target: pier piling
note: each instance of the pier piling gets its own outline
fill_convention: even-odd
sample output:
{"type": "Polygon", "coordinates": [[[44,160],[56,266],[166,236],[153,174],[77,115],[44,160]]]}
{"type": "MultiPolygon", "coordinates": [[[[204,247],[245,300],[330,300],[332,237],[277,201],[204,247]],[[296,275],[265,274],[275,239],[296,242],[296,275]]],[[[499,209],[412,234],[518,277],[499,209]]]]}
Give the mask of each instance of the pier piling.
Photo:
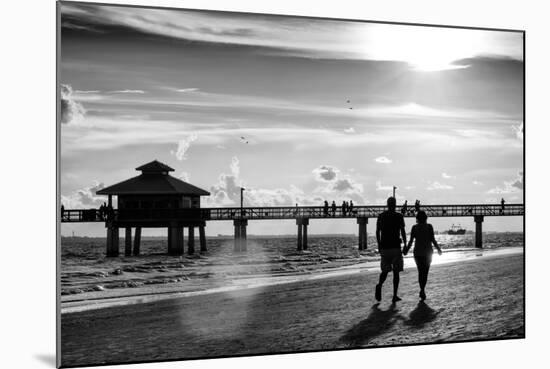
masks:
{"type": "Polygon", "coordinates": [[[126,227],[125,230],[125,256],[131,256],[132,252],[132,228],[130,227],[126,227]]]}
{"type": "Polygon", "coordinates": [[[119,256],[119,228],[115,226],[111,225],[107,225],[107,246],[106,255],[109,257],[115,257],[119,256]]]}
{"type": "Polygon", "coordinates": [[[234,251],[247,251],[247,234],[246,227],[248,223],[248,219],[234,219],[234,251]]]}
{"type": "Polygon", "coordinates": [[[308,234],[307,228],[309,224],[309,218],[298,218],[296,219],[297,229],[297,249],[298,251],[307,250],[308,246],[307,241],[308,243],[308,238],[307,234],[308,234]]]}
{"type": "Polygon", "coordinates": [[[133,255],[136,256],[140,255],[140,250],[141,232],[141,227],[135,227],[134,244],[133,255]]]}
{"type": "Polygon", "coordinates": [[[207,250],[205,234],[205,227],[203,226],[199,226],[199,230],[200,246],[200,252],[206,252],[207,250]]]}
{"type": "Polygon", "coordinates": [[[367,248],[367,230],[368,218],[364,217],[359,217],[358,219],[357,217],[358,231],[358,249],[361,250],[366,250],[367,248]]]}
{"type": "Polygon", "coordinates": [[[180,226],[175,225],[168,228],[168,255],[181,255],[184,253],[183,230],[184,229],[180,226]]]}
{"type": "Polygon", "coordinates": [[[482,224],[484,220],[484,216],[480,215],[477,215],[473,217],[476,225],[475,234],[475,247],[478,248],[482,248],[482,224]]]}
{"type": "Polygon", "coordinates": [[[195,250],[194,245],[194,228],[195,227],[192,226],[188,227],[188,252],[187,250],[188,255],[193,255],[195,250]]]}

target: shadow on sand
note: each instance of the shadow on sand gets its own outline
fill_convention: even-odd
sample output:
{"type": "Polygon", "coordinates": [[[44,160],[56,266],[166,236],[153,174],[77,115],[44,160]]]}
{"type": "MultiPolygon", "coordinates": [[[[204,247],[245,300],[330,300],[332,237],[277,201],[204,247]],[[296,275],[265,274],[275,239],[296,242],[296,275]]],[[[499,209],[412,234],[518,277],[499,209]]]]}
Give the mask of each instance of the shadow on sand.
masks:
{"type": "Polygon", "coordinates": [[[404,322],[407,325],[411,326],[415,328],[422,328],[425,324],[430,322],[436,319],[438,315],[441,311],[436,311],[424,302],[420,300],[417,306],[409,315],[409,319],[404,322]]]}
{"type": "Polygon", "coordinates": [[[350,346],[358,346],[366,344],[371,340],[389,329],[395,324],[397,320],[403,319],[403,317],[398,314],[394,304],[391,305],[389,309],[384,311],[379,308],[379,303],[377,303],[372,306],[368,317],[357,324],[350,329],[341,337],[341,341],[350,346]]]}

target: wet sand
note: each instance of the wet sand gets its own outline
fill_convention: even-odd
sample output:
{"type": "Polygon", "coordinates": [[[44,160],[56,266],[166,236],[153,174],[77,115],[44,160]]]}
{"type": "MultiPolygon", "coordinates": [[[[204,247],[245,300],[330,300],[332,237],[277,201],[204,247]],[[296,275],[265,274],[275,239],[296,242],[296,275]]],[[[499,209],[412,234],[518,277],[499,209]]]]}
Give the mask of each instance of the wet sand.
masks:
{"type": "Polygon", "coordinates": [[[316,350],[484,339],[524,337],[523,288],[523,254],[515,254],[460,261],[432,266],[427,290],[428,298],[425,303],[418,303],[417,273],[415,269],[407,269],[401,275],[400,295],[404,299],[395,306],[391,304],[391,275],[384,286],[382,303],[376,304],[373,295],[378,273],[370,271],[327,278],[163,300],[154,302],[86,311],[62,315],[62,365],[67,366],[107,363],[162,360],[316,350]]]}

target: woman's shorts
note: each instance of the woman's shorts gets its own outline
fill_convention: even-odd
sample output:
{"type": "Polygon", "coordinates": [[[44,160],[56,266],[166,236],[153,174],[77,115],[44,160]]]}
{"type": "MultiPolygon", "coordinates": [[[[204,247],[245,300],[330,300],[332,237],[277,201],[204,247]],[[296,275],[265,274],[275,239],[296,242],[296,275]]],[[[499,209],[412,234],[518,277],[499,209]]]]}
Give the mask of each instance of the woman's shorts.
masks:
{"type": "Polygon", "coordinates": [[[391,272],[389,271],[399,272],[403,271],[403,257],[400,248],[396,248],[392,249],[386,249],[380,250],[381,260],[381,270],[384,272],[391,272]]]}

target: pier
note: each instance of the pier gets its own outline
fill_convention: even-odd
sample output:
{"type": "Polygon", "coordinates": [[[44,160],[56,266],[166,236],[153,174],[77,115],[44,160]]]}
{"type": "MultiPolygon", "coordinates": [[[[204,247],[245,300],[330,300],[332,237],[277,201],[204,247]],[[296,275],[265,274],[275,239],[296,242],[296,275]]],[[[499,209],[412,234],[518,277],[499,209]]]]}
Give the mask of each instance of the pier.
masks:
{"type": "MultiPolygon", "coordinates": [[[[161,227],[167,222],[175,222],[175,224],[192,224],[199,227],[201,251],[206,251],[206,244],[204,230],[207,222],[214,221],[232,221],[234,226],[235,251],[246,251],[246,241],[247,227],[251,221],[258,221],[295,219],[297,227],[297,250],[308,250],[308,228],[311,219],[320,221],[334,219],[355,219],[358,226],[358,246],[360,251],[366,249],[367,227],[370,218],[373,224],[380,213],[386,210],[386,206],[376,205],[354,206],[353,211],[344,213],[340,207],[333,213],[325,214],[323,206],[253,207],[204,208],[196,209],[137,209],[132,211],[114,210],[111,219],[101,217],[98,209],[76,209],[64,210],[61,221],[66,223],[83,222],[103,222],[111,224],[110,228],[115,228],[135,227],[136,231],[134,250],[139,249],[138,231],[141,232],[141,227],[161,227]]],[[[421,210],[425,211],[429,217],[469,217],[473,219],[475,224],[475,246],[482,249],[482,225],[485,217],[524,216],[524,204],[459,204],[448,204],[446,205],[422,205],[421,210]]],[[[172,233],[178,240],[174,250],[183,250],[183,232],[172,233]]],[[[416,211],[412,208],[403,213],[404,217],[416,217],[416,211]]],[[[127,249],[130,241],[126,241],[126,251],[127,249]]],[[[126,228],[126,235],[130,231],[126,228]]]]}
{"type": "MultiPolygon", "coordinates": [[[[380,205],[367,205],[355,206],[351,209],[329,208],[318,206],[243,207],[241,202],[241,207],[200,208],[200,196],[209,196],[209,192],[169,175],[175,169],[155,160],[136,168],[142,174],[97,191],[97,195],[106,195],[108,200],[100,209],[62,209],[61,222],[68,223],[95,222],[104,222],[106,229],[106,256],[119,256],[119,238],[120,228],[125,230],[125,256],[139,255],[142,228],[166,228],[168,243],[167,254],[172,255],[182,255],[184,251],[184,229],[187,228],[187,254],[195,254],[195,227],[199,230],[200,252],[207,252],[205,228],[208,221],[232,221],[234,228],[234,251],[243,252],[247,250],[247,229],[250,221],[295,219],[297,228],[297,251],[308,250],[308,227],[311,220],[346,219],[355,219],[358,226],[358,250],[367,249],[367,226],[370,219],[376,219],[387,207],[380,205]],[[117,196],[118,208],[113,208],[113,196],[117,196]],[[132,229],[134,229],[134,238],[132,244],[132,229]]],[[[425,211],[429,217],[473,217],[475,224],[475,246],[482,249],[482,225],[485,217],[494,216],[524,216],[524,204],[501,204],[470,204],[422,205],[421,210],[425,211]]],[[[417,209],[413,207],[397,209],[405,217],[415,217],[417,209]]]]}

